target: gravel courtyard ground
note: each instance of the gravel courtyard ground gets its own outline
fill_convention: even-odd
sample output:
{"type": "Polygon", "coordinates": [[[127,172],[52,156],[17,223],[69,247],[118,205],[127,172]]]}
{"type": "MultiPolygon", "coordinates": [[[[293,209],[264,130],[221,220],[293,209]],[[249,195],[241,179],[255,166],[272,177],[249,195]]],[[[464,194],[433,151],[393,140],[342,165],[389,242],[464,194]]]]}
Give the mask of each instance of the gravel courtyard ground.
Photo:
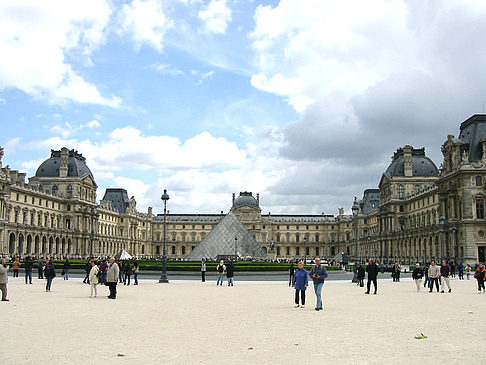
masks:
{"type": "Polygon", "coordinates": [[[348,282],[328,281],[323,289],[324,311],[314,312],[315,300],[312,285],[308,288],[306,308],[293,308],[293,290],[284,282],[236,282],[234,287],[217,287],[214,282],[174,281],[167,285],[145,280],[138,286],[118,286],[119,297],[115,300],[107,299],[108,287],[99,286],[99,298],[89,298],[89,286],[77,279],[64,281],[59,277],[55,279],[50,293],[45,292],[45,281],[35,279],[33,285],[25,285],[22,280],[9,277],[9,302],[0,302],[0,323],[2,330],[0,345],[0,363],[5,364],[34,364],[47,362],[53,364],[196,364],[244,364],[333,363],[394,364],[479,362],[485,356],[484,328],[486,321],[486,294],[477,295],[475,280],[452,280],[453,293],[417,293],[411,280],[398,283],[380,281],[378,295],[364,295],[364,290],[348,282]],[[428,338],[416,339],[422,333],[428,338]]]}

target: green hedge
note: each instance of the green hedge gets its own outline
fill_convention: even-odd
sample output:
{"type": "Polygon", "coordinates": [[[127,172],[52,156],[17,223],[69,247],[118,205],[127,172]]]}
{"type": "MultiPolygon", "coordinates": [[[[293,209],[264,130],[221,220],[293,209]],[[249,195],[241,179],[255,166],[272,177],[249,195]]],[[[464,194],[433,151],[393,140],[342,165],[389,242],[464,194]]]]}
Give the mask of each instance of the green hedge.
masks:
{"type": "MultiPolygon", "coordinates": [[[[277,272],[288,271],[290,264],[288,263],[261,262],[242,261],[238,261],[233,263],[236,272],[277,272]]],[[[198,272],[201,268],[201,261],[167,261],[167,271],[177,271],[198,272]]],[[[156,260],[138,260],[141,271],[161,271],[162,267],[162,261],[156,260]]],[[[84,269],[88,260],[74,260],[70,260],[71,265],[71,269],[84,269]]],[[[216,272],[216,268],[220,261],[206,261],[207,272],[216,272]]],[[[62,269],[65,260],[54,260],[55,268],[62,269]]],[[[341,267],[331,266],[326,266],[328,271],[340,271],[341,267]]],[[[304,267],[308,270],[312,269],[312,265],[307,265],[304,267]]],[[[37,266],[37,261],[34,261],[34,270],[37,266]]],[[[134,260],[129,260],[132,265],[134,260]]],[[[21,267],[23,267],[23,262],[21,262],[21,267]]],[[[297,264],[293,266],[297,269],[297,264]]]]}

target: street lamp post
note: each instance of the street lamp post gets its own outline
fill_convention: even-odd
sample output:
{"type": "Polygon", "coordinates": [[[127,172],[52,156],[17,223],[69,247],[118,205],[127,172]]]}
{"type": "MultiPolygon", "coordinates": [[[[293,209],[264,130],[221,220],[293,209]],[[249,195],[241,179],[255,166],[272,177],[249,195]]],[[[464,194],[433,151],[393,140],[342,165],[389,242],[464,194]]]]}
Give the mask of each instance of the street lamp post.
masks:
{"type": "Polygon", "coordinates": [[[427,240],[427,235],[425,232],[423,235],[423,264],[425,267],[426,259],[426,254],[427,248],[426,250],[427,240]]]}
{"type": "Polygon", "coordinates": [[[355,251],[355,257],[354,264],[353,277],[352,282],[355,283],[358,281],[357,278],[358,253],[358,220],[359,206],[357,202],[357,198],[355,196],[353,205],[351,209],[354,220],[354,229],[355,251]]]}
{"type": "Polygon", "coordinates": [[[457,233],[457,229],[454,225],[451,229],[453,235],[454,245],[454,265],[457,265],[457,261],[458,249],[456,233],[457,233]]]}
{"type": "Polygon", "coordinates": [[[235,262],[236,262],[238,258],[237,249],[237,241],[238,239],[236,235],[234,239],[235,241],[235,262]]]}
{"type": "Polygon", "coordinates": [[[163,247],[162,268],[162,272],[159,281],[159,283],[169,283],[167,276],[166,268],[167,260],[166,236],[166,208],[167,202],[170,198],[168,194],[166,189],[164,189],[164,192],[161,198],[164,204],[164,220],[163,241],[163,247]]]}
{"type": "Polygon", "coordinates": [[[444,256],[444,238],[445,240],[444,234],[444,230],[445,220],[446,220],[444,216],[440,216],[439,219],[440,230],[439,228],[440,246],[441,246],[440,253],[441,257],[440,258],[441,262],[445,257],[444,256]]]}

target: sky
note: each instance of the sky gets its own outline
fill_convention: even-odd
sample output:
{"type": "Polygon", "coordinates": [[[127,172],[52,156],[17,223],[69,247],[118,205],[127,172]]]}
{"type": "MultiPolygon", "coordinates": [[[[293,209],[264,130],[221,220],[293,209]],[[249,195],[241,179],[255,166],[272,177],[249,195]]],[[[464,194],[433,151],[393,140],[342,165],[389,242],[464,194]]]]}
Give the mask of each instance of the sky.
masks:
{"type": "Polygon", "coordinates": [[[38,166],[50,156],[51,149],[70,148],[83,153],[98,185],[98,201],[108,187],[123,187],[136,199],[139,212],[153,206],[155,214],[163,210],[160,197],[165,188],[170,196],[167,209],[173,213],[217,213],[231,209],[231,195],[245,190],[260,194],[262,214],[337,214],[339,206],[349,212],[355,196],[361,197],[365,189],[376,188],[395,150],[407,144],[426,149],[426,154],[439,166],[442,162],[440,147],[449,134],[457,135],[460,123],[475,114],[484,112],[486,100],[486,2],[474,0],[407,0],[117,0],[4,0],[0,2],[0,145],[6,148],[2,163],[33,176],[38,166]]]}

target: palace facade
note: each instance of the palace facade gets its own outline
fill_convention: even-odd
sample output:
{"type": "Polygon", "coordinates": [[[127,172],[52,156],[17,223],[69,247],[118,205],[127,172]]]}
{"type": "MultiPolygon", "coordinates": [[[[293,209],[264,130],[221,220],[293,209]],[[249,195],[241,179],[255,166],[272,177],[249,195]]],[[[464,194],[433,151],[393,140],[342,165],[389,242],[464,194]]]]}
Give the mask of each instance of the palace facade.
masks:
{"type": "MultiPolygon", "coordinates": [[[[439,169],[425,153],[425,149],[417,149],[407,145],[395,151],[391,163],[382,175],[378,189],[365,189],[362,200],[356,202],[358,207],[356,216],[344,214],[344,208],[339,208],[339,215],[297,215],[262,213],[259,194],[244,192],[232,196],[230,211],[235,214],[256,242],[260,244],[270,259],[289,259],[319,256],[329,259],[342,255],[363,260],[372,257],[384,262],[400,261],[405,263],[424,262],[445,258],[470,263],[486,260],[486,231],[484,207],[486,196],[486,115],[475,115],[461,124],[458,138],[449,135],[442,147],[443,163],[439,169]]],[[[129,198],[124,188],[108,188],[99,203],[96,199],[97,185],[84,157],[76,151],[65,148],[51,151],[51,156],[39,166],[35,175],[26,181],[26,174],[2,165],[3,149],[0,148],[0,254],[9,256],[20,255],[71,257],[101,256],[112,255],[124,249],[139,257],[162,257],[164,231],[163,214],[154,214],[150,206],[146,212],[138,212],[134,197],[129,198]]],[[[185,259],[226,215],[223,211],[218,214],[167,214],[167,256],[172,259],[185,259]]]]}

